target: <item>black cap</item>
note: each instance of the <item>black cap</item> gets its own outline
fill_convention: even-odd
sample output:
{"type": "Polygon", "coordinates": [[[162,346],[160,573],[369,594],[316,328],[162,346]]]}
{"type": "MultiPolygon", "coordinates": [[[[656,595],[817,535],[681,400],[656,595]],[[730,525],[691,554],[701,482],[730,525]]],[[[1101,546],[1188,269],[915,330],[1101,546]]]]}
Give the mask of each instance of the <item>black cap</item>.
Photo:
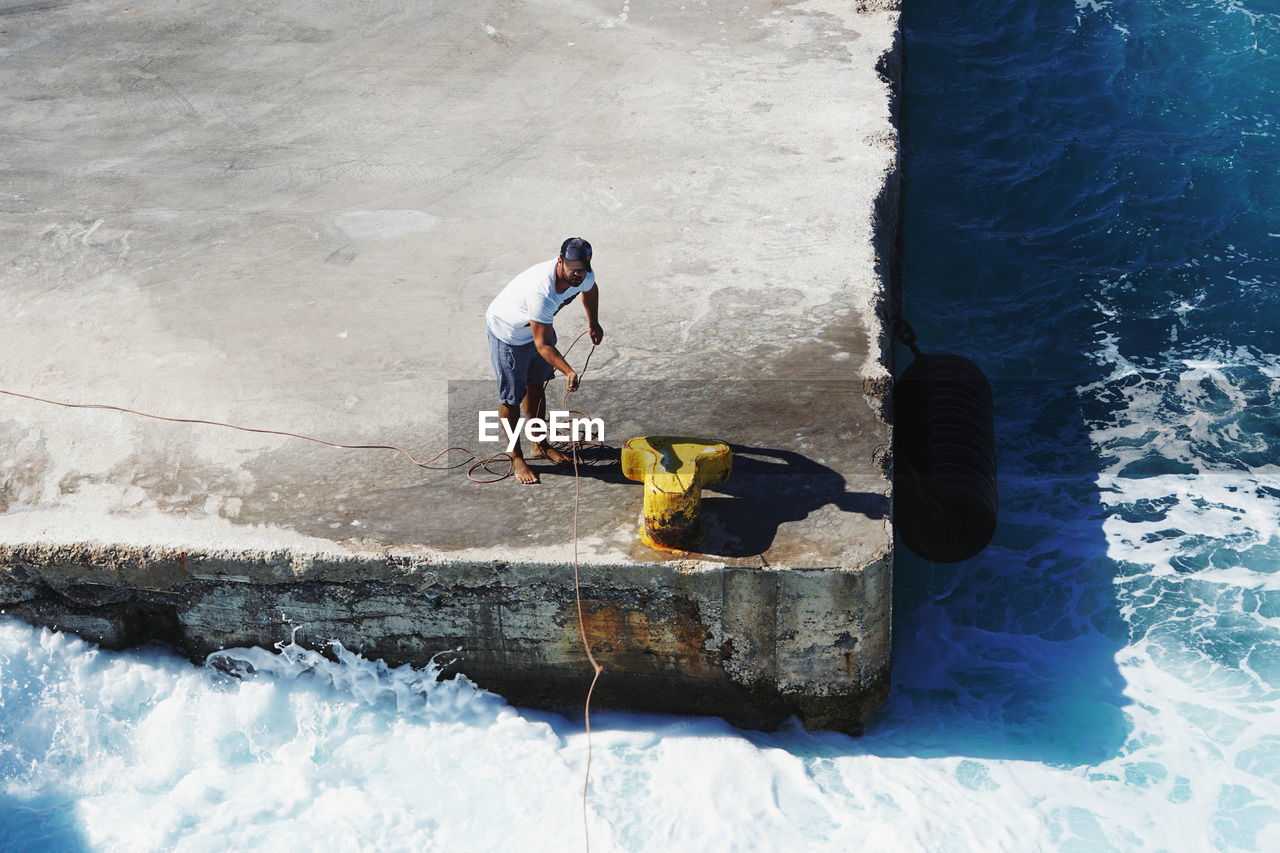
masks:
{"type": "Polygon", "coordinates": [[[592,247],[586,240],[578,237],[573,237],[565,240],[561,247],[560,256],[564,260],[585,262],[589,271],[591,267],[592,247]]]}

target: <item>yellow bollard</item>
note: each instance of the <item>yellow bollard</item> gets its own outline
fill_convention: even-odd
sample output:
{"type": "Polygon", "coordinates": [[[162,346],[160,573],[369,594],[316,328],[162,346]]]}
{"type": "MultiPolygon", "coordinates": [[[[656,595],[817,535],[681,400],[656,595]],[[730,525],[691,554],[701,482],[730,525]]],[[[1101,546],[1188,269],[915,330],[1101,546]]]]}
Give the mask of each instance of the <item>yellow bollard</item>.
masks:
{"type": "Polygon", "coordinates": [[[645,436],[628,439],[622,448],[621,463],[625,477],[644,483],[644,528],[642,539],[648,546],[663,550],[692,550],[702,535],[700,516],[702,487],[724,482],[732,471],[732,452],[726,444],[706,439],[663,436],[645,436]]]}

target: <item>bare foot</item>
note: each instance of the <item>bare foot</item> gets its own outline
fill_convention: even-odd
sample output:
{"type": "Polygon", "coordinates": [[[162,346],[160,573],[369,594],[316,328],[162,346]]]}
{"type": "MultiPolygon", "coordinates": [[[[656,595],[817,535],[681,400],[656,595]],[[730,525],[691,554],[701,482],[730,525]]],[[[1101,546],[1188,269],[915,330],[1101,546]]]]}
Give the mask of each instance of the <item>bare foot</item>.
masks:
{"type": "Polygon", "coordinates": [[[511,457],[511,461],[513,473],[518,481],[525,484],[534,484],[539,482],[539,477],[528,465],[524,459],[519,457],[511,457]]]}
{"type": "Polygon", "coordinates": [[[571,461],[570,457],[562,452],[548,445],[542,444],[543,445],[535,444],[533,448],[534,454],[539,457],[544,458],[553,463],[558,465],[567,463],[571,461]]]}

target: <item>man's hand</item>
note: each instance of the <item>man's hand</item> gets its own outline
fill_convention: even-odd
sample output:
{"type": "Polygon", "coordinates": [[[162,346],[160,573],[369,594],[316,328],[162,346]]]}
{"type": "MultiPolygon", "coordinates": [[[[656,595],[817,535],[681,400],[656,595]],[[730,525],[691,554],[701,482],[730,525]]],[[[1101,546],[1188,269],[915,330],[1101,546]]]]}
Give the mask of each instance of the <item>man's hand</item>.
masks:
{"type": "Polygon", "coordinates": [[[597,323],[591,324],[589,332],[591,341],[594,345],[600,344],[604,336],[604,329],[597,323]]]}
{"type": "Polygon", "coordinates": [[[577,391],[579,386],[579,375],[575,372],[571,372],[566,375],[567,390],[571,392],[577,391]]]}

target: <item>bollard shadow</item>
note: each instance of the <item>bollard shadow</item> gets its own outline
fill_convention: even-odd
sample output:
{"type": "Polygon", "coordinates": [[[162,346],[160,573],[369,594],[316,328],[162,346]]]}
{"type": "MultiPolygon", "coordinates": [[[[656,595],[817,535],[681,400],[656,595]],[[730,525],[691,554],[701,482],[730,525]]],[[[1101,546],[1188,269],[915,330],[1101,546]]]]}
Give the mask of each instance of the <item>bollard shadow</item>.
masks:
{"type": "Polygon", "coordinates": [[[701,503],[704,514],[717,523],[708,525],[708,533],[698,548],[698,553],[729,557],[759,556],[770,549],[782,524],[803,520],[818,509],[832,504],[843,512],[856,513],[872,519],[885,519],[889,512],[889,499],[882,494],[847,491],[845,478],[831,468],[794,451],[730,443],[734,455],[733,472],[727,481],[714,487],[714,491],[724,496],[705,495],[701,503]]]}
{"type": "MultiPolygon", "coordinates": [[[[728,480],[704,491],[701,504],[708,531],[696,549],[699,554],[726,557],[752,557],[762,555],[772,547],[781,525],[803,520],[816,510],[829,505],[879,521],[889,516],[890,500],[883,494],[848,491],[844,477],[835,470],[800,453],[777,448],[729,443],[733,456],[733,471],[728,480]]],[[[619,463],[620,449],[598,445],[583,452],[586,462],[577,469],[582,479],[634,488],[638,484],[623,476],[619,463]]],[[[572,465],[534,465],[541,477],[575,476],[572,465]]]]}

